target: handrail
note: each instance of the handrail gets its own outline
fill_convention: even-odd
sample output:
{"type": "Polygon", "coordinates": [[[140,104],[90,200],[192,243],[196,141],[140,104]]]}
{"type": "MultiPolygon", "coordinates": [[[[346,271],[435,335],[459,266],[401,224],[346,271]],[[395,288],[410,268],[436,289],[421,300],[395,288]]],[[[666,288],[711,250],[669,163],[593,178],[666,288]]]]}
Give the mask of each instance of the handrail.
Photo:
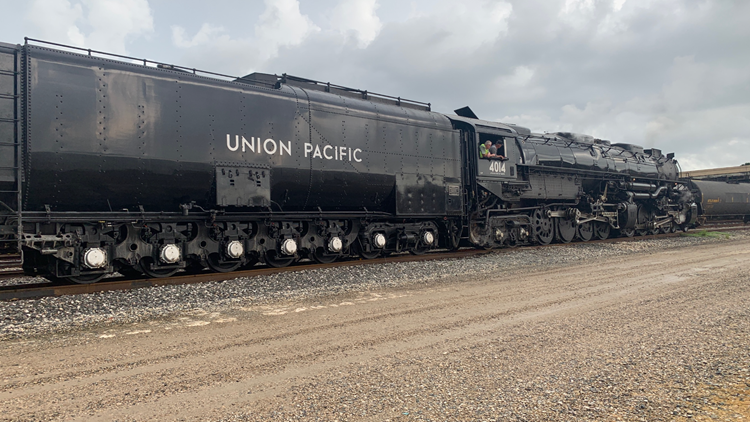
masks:
{"type": "MultiPolygon", "coordinates": [[[[244,76],[234,76],[192,68],[164,63],[146,59],[105,52],[86,48],[67,45],[33,38],[24,37],[26,46],[31,42],[49,45],[86,52],[89,57],[94,54],[140,62],[147,67],[149,63],[154,65],[158,68],[183,71],[196,75],[203,74],[217,77],[228,78],[232,81],[247,81],[244,76]]],[[[367,99],[369,95],[396,101],[399,106],[403,102],[408,104],[419,105],[431,110],[431,103],[422,102],[408,99],[370,92],[366,90],[362,90],[346,87],[339,85],[288,75],[285,72],[280,78],[281,83],[286,83],[287,79],[301,82],[305,82],[317,84],[325,86],[328,93],[333,88],[350,92],[360,93],[363,99],[367,99]]]]}
{"type": "Polygon", "coordinates": [[[403,102],[422,106],[426,106],[428,110],[431,110],[431,103],[423,102],[382,94],[367,91],[354,88],[351,88],[335,84],[295,76],[284,73],[281,77],[281,82],[286,83],[287,79],[294,81],[310,83],[323,86],[326,88],[326,92],[330,92],[331,87],[332,88],[349,92],[360,93],[365,100],[370,95],[397,101],[399,105],[403,102]]]}
{"type": "Polygon", "coordinates": [[[28,45],[30,41],[32,42],[50,45],[86,52],[91,56],[95,54],[141,62],[146,66],[150,63],[172,71],[175,69],[189,72],[196,75],[200,74],[204,74],[232,79],[233,80],[242,78],[240,77],[207,71],[159,62],[142,58],[139,58],[100,51],[96,50],[73,46],[42,40],[25,37],[25,44],[28,45]]]}

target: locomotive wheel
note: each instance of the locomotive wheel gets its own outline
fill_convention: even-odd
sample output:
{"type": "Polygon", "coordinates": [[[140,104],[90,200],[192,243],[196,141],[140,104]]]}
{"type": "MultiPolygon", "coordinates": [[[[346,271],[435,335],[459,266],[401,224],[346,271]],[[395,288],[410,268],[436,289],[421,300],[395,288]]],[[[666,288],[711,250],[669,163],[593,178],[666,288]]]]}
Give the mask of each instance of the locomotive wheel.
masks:
{"type": "Polygon", "coordinates": [[[243,270],[247,270],[251,269],[259,262],[259,258],[255,252],[254,252],[247,256],[247,260],[246,264],[241,267],[243,270]]]}
{"type": "Polygon", "coordinates": [[[326,253],[325,248],[321,247],[317,247],[310,254],[313,260],[321,264],[326,264],[333,263],[340,256],[337,254],[330,254],[326,253]]]}
{"type": "Polygon", "coordinates": [[[171,276],[175,274],[179,269],[177,268],[155,269],[148,268],[151,262],[151,258],[142,258],[140,264],[140,266],[146,276],[153,278],[163,278],[171,276]]]}
{"type": "Polygon", "coordinates": [[[669,231],[672,233],[676,233],[679,228],[677,224],[674,222],[672,222],[669,228],[669,231]]]}
{"type": "Polygon", "coordinates": [[[224,273],[227,272],[231,272],[236,270],[243,264],[239,261],[225,262],[219,262],[220,256],[218,253],[213,253],[207,256],[207,264],[210,269],[216,272],[224,273]]]}
{"type": "Polygon", "coordinates": [[[596,238],[602,240],[607,239],[610,235],[611,231],[611,227],[608,223],[596,222],[594,225],[594,234],[596,238]]]}
{"type": "Polygon", "coordinates": [[[554,225],[551,219],[545,215],[545,213],[541,210],[535,210],[533,213],[531,218],[534,231],[534,239],[542,245],[550,244],[554,236],[554,225]]]}
{"type": "Polygon", "coordinates": [[[381,254],[380,250],[369,251],[369,252],[365,251],[358,239],[357,242],[352,244],[352,248],[354,252],[364,259],[375,259],[381,254]]]}
{"type": "Polygon", "coordinates": [[[134,267],[130,266],[125,266],[125,265],[120,268],[116,271],[118,272],[122,275],[129,278],[138,278],[143,277],[143,272],[142,274],[139,270],[134,267]]]}
{"type": "Polygon", "coordinates": [[[591,240],[594,234],[594,223],[590,221],[580,224],[577,229],[577,238],[583,241],[586,242],[591,240]]]}
{"type": "Polygon", "coordinates": [[[422,255],[426,253],[429,249],[429,247],[427,246],[422,245],[421,242],[420,243],[416,245],[412,248],[409,251],[410,254],[415,255],[422,255]]]}
{"type": "MultiPolygon", "coordinates": [[[[637,215],[637,220],[636,220],[638,224],[648,224],[654,221],[655,216],[654,212],[649,210],[645,205],[639,205],[637,215]]],[[[651,234],[657,234],[659,229],[655,228],[651,229],[645,228],[641,229],[637,229],[636,234],[640,236],[645,236],[651,234]]]]}
{"type": "Polygon", "coordinates": [[[288,257],[280,256],[275,250],[271,250],[265,252],[265,263],[272,267],[276,268],[280,268],[287,267],[295,261],[296,257],[292,256],[288,257]]]}
{"type": "Polygon", "coordinates": [[[104,278],[105,274],[95,274],[91,275],[85,275],[68,277],[69,280],[74,282],[78,284],[92,284],[98,282],[104,278]]]}
{"type": "Polygon", "coordinates": [[[447,231],[448,235],[447,235],[449,242],[449,251],[456,251],[459,249],[461,234],[461,229],[457,227],[452,223],[448,227],[447,231]]]}
{"type": "Polygon", "coordinates": [[[561,218],[557,218],[555,224],[556,228],[555,235],[556,240],[562,243],[567,243],[571,242],[574,238],[576,234],[576,230],[575,221],[561,218]]]}
{"type": "Polygon", "coordinates": [[[635,229],[630,228],[628,229],[620,229],[620,233],[622,236],[629,237],[633,237],[635,234],[635,229]]]}
{"type": "Polygon", "coordinates": [[[203,271],[205,268],[199,259],[189,259],[185,271],[188,274],[197,274],[203,271]]]}

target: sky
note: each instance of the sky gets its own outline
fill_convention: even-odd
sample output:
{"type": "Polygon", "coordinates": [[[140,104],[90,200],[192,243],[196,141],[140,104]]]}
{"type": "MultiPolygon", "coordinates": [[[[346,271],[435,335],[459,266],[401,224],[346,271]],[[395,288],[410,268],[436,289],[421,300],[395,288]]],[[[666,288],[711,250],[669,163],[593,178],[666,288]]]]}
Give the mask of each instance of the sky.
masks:
{"type": "Polygon", "coordinates": [[[433,110],[446,113],[468,105],[482,119],[522,125],[536,132],[571,131],[675,153],[683,170],[736,166],[750,161],[750,0],[249,0],[245,1],[141,0],[0,0],[0,10],[6,11],[0,31],[0,42],[22,43],[25,36],[238,76],[254,72],[289,74],[433,104],[433,110]]]}

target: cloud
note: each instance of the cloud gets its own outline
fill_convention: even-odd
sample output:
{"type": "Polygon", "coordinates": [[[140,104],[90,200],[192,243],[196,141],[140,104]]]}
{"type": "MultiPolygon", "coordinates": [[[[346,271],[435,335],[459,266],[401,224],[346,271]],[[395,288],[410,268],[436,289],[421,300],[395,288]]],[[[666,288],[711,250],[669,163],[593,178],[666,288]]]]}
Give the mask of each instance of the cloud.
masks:
{"type": "Polygon", "coordinates": [[[332,9],[329,25],[330,29],[340,32],[346,37],[354,38],[359,48],[365,48],[376,38],[382,27],[382,24],[376,13],[378,6],[377,0],[342,0],[332,9]]]}
{"type": "Polygon", "coordinates": [[[154,31],[153,17],[147,0],[84,0],[72,3],[67,0],[33,0],[27,14],[27,19],[44,39],[121,54],[127,54],[126,43],[136,37],[147,35],[154,31]]]}
{"type": "Polygon", "coordinates": [[[176,46],[184,49],[215,44],[224,41],[229,41],[229,37],[226,30],[223,26],[215,26],[208,23],[204,23],[196,34],[191,38],[188,37],[184,28],[175,24],[171,27],[172,33],[172,40],[176,46]]]}
{"type": "Polygon", "coordinates": [[[79,46],[85,45],[85,38],[76,22],[82,20],[83,16],[83,9],[81,4],[72,4],[66,0],[35,0],[31,2],[26,18],[36,29],[34,37],[50,40],[57,40],[79,46]]]}
{"type": "Polygon", "coordinates": [[[192,66],[220,68],[222,72],[243,75],[261,67],[263,63],[277,56],[280,48],[299,45],[310,35],[320,31],[319,27],[312,22],[310,18],[300,12],[298,0],[265,0],[265,9],[254,26],[252,34],[245,32],[233,37],[224,26],[204,22],[197,33],[191,37],[182,26],[175,25],[171,27],[173,45],[186,50],[186,59],[192,62],[192,66]]]}
{"type": "Polygon", "coordinates": [[[260,21],[255,28],[255,35],[265,59],[276,56],[280,47],[298,45],[312,33],[319,32],[320,28],[313,23],[306,15],[301,14],[297,0],[265,0],[266,8],[260,17],[260,21]]]}

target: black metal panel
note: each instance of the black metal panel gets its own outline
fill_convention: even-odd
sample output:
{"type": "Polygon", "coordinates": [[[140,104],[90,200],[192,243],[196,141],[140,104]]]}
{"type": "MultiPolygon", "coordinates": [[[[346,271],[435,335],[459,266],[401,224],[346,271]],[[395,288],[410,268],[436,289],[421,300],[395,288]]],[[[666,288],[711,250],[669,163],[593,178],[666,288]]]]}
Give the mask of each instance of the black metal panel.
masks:
{"type": "Polygon", "coordinates": [[[587,170],[591,170],[595,166],[595,162],[594,157],[595,153],[591,148],[585,149],[573,148],[572,151],[575,157],[575,167],[579,169],[587,170]]]}
{"type": "Polygon", "coordinates": [[[241,163],[218,163],[215,170],[216,178],[216,203],[221,206],[252,207],[271,207],[271,195],[270,170],[265,166],[257,166],[241,163]]]}
{"type": "MultiPolygon", "coordinates": [[[[451,130],[447,120],[440,115],[419,110],[403,108],[385,104],[377,104],[314,91],[305,91],[295,87],[310,99],[311,143],[313,149],[308,155],[311,159],[311,195],[308,202],[308,207],[333,206],[337,209],[360,209],[394,211],[394,188],[398,183],[397,174],[460,178],[460,146],[456,133],[451,130]]],[[[445,205],[440,207],[426,206],[424,213],[445,213],[445,205]]],[[[412,207],[408,214],[420,212],[416,207],[412,207]]],[[[406,191],[398,188],[396,195],[406,191]]],[[[441,202],[445,202],[443,191],[441,202]]]]}
{"type": "Polygon", "coordinates": [[[547,173],[545,174],[529,174],[529,181],[532,188],[522,194],[522,198],[550,200],[569,200],[578,198],[581,193],[581,180],[577,177],[571,175],[547,173]]]}
{"type": "Polygon", "coordinates": [[[462,199],[462,186],[460,178],[445,178],[446,212],[448,214],[455,215],[459,215],[463,212],[462,199]]]}
{"type": "Polygon", "coordinates": [[[447,190],[444,182],[444,178],[440,176],[419,175],[411,174],[401,174],[396,176],[397,194],[396,211],[398,215],[420,215],[431,214],[436,215],[445,214],[446,210],[446,194],[447,190]]]}
{"type": "Polygon", "coordinates": [[[533,143],[524,141],[519,141],[520,148],[522,152],[523,156],[523,164],[534,165],[538,164],[536,150],[533,143]]]}
{"type": "Polygon", "coordinates": [[[570,147],[563,145],[558,145],[558,149],[560,154],[561,164],[562,167],[570,168],[574,168],[576,164],[575,156],[573,152],[570,147]]]}
{"type": "Polygon", "coordinates": [[[624,159],[617,158],[613,160],[611,164],[614,164],[614,167],[610,167],[611,172],[613,169],[615,172],[622,173],[629,173],[630,166],[628,164],[624,159]]]}
{"type": "MultiPolygon", "coordinates": [[[[16,153],[16,92],[16,61],[15,50],[4,44],[0,50],[0,192],[0,199],[3,203],[15,206],[17,201],[16,194],[12,191],[16,189],[17,166],[16,153]]],[[[6,212],[3,206],[0,212],[6,212]]]]}
{"type": "Polygon", "coordinates": [[[542,144],[533,144],[536,151],[537,161],[538,165],[557,167],[561,167],[562,165],[561,155],[559,150],[556,145],[542,144]]]}

